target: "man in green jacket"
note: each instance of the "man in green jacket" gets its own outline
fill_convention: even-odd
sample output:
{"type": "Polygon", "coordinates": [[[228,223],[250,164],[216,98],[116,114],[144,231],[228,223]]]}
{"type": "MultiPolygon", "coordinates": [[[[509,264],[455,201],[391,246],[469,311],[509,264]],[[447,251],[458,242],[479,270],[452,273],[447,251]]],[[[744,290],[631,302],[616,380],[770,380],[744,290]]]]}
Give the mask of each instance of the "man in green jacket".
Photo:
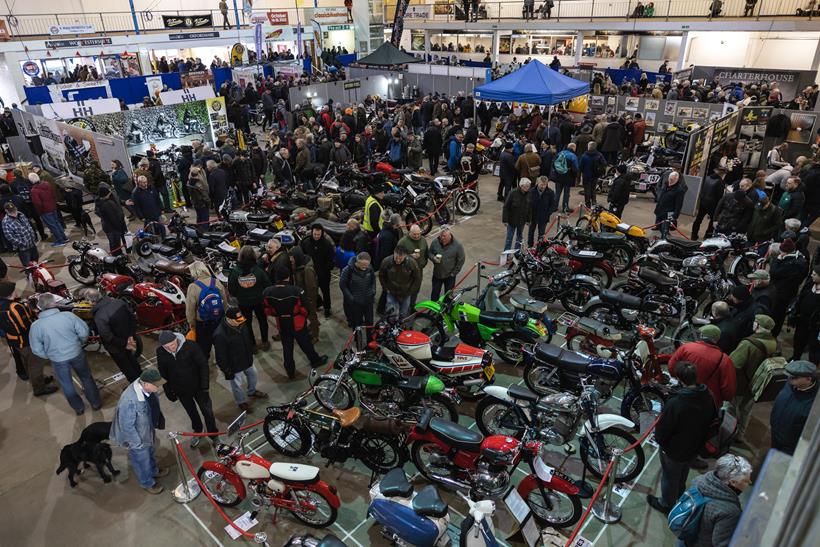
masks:
{"type": "MultiPolygon", "coordinates": [[[[428,251],[429,249],[427,240],[422,235],[420,227],[416,224],[410,226],[406,236],[399,240],[397,246],[404,248],[408,255],[415,260],[423,278],[423,271],[428,262],[428,251]]],[[[414,309],[417,299],[417,292],[411,297],[410,309],[414,309]]]]}
{"type": "Polygon", "coordinates": [[[758,243],[767,241],[776,237],[782,230],[783,222],[781,210],[773,205],[768,197],[764,196],[754,210],[747,232],[747,236],[750,243],[758,243]]]}
{"type": "Polygon", "coordinates": [[[411,296],[419,292],[421,281],[421,272],[415,260],[408,258],[404,247],[396,247],[393,254],[384,259],[378,273],[381,284],[386,295],[386,310],[400,313],[400,317],[404,317],[409,313],[411,296]]]}
{"type": "Polygon", "coordinates": [[[753,324],[753,333],[740,341],[736,349],[731,353],[730,358],[736,370],[736,395],[734,401],[738,414],[738,436],[742,435],[748,425],[754,401],[752,393],[752,379],[757,369],[765,359],[774,354],[777,349],[777,341],[771,332],[775,324],[774,320],[768,315],[757,314],[753,324]]]}
{"type": "MultiPolygon", "coordinates": [[[[237,304],[243,316],[250,322],[255,313],[259,325],[260,341],[256,346],[256,351],[269,349],[268,332],[268,324],[263,301],[263,291],[272,284],[269,276],[262,267],[257,264],[257,256],[254,247],[245,245],[238,252],[237,264],[230,273],[228,284],[228,292],[237,300],[237,304]]],[[[251,328],[251,338],[255,341],[251,328]]]]}

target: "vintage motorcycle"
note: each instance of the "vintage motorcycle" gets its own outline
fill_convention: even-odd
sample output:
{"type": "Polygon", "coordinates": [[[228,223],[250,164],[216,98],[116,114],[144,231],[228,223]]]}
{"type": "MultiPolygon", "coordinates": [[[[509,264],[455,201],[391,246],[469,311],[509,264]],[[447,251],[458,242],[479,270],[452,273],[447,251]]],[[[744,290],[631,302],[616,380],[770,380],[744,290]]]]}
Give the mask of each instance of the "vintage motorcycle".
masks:
{"type": "Polygon", "coordinates": [[[328,411],[350,409],[357,401],[365,410],[377,416],[393,418],[402,421],[416,422],[426,408],[432,408],[436,416],[447,418],[454,422],[458,422],[458,411],[456,406],[460,400],[454,390],[445,388],[444,383],[433,375],[413,376],[405,376],[397,369],[387,364],[369,361],[362,361],[357,353],[350,348],[341,352],[334,363],[334,368],[340,371],[318,376],[315,368],[311,373],[311,381],[316,399],[328,411]]]}
{"type": "Polygon", "coordinates": [[[70,293],[64,282],[56,278],[46,265],[52,261],[49,259],[37,261],[32,261],[26,266],[22,268],[22,273],[25,275],[28,282],[36,293],[51,293],[66,298],[70,298],[70,293]]]}
{"type": "MultiPolygon", "coordinates": [[[[334,487],[329,485],[319,478],[319,468],[308,465],[282,462],[274,463],[252,453],[245,446],[245,437],[257,430],[253,429],[239,434],[238,441],[235,445],[218,443],[215,448],[218,461],[205,461],[198,470],[198,477],[213,499],[221,506],[234,507],[251,495],[251,505],[257,510],[268,507],[287,510],[298,520],[311,527],[322,528],[332,525],[336,520],[341,502],[334,487]]],[[[245,412],[227,429],[228,435],[236,435],[244,422],[245,412]]]]}
{"type": "MultiPolygon", "coordinates": [[[[598,414],[599,395],[593,386],[585,385],[579,396],[569,393],[557,393],[541,396],[519,385],[513,385],[508,388],[497,386],[490,386],[484,389],[488,396],[481,400],[476,407],[476,424],[484,435],[508,436],[520,439],[531,429],[535,431],[535,439],[553,445],[563,445],[568,453],[573,453],[575,448],[569,445],[580,432],[580,455],[586,469],[597,478],[601,478],[610,460],[613,448],[625,449],[637,441],[629,432],[636,424],[621,416],[613,414],[598,414]]],[[[636,478],[643,468],[646,459],[642,449],[639,445],[634,452],[634,460],[619,467],[615,480],[619,482],[628,482],[636,478]]]]}
{"type": "Polygon", "coordinates": [[[573,248],[581,250],[590,250],[603,253],[606,260],[610,262],[619,274],[624,273],[630,269],[635,259],[635,247],[627,241],[625,235],[617,232],[591,232],[562,223],[554,239],[571,243],[573,248]]]}
{"type": "Polygon", "coordinates": [[[642,253],[646,251],[650,244],[649,236],[646,230],[636,225],[632,225],[622,222],[620,218],[613,213],[602,206],[597,205],[588,210],[579,219],[576,223],[576,227],[584,231],[593,232],[612,232],[624,234],[628,242],[634,245],[638,252],[642,253]]]}
{"type": "Polygon", "coordinates": [[[624,292],[605,289],[589,300],[582,313],[587,316],[607,325],[615,327],[621,330],[628,330],[636,324],[643,324],[653,327],[657,338],[661,338],[671,330],[673,324],[679,324],[685,318],[690,307],[681,287],[670,287],[666,294],[650,293],[640,298],[624,292]]]}
{"type": "Polygon", "coordinates": [[[114,273],[105,273],[100,276],[99,287],[103,293],[113,297],[122,299],[137,319],[140,324],[150,328],[154,328],[166,326],[172,329],[184,332],[187,328],[184,324],[185,316],[185,294],[179,285],[169,280],[165,280],[161,282],[138,282],[132,277],[114,273]]]}
{"type": "Polygon", "coordinates": [[[141,278],[142,274],[141,269],[130,266],[127,254],[111,255],[100,246],[84,239],[72,242],[72,248],[81,254],[68,256],[67,263],[69,273],[73,279],[84,285],[94,285],[99,277],[104,273],[115,273],[129,276],[136,279],[141,278]]]}
{"type": "Polygon", "coordinates": [[[538,431],[528,426],[519,439],[504,435],[487,436],[457,424],[433,417],[430,411],[411,429],[408,439],[411,444],[411,457],[419,472],[429,481],[439,483],[456,490],[469,492],[472,498],[499,498],[510,489],[512,475],[523,459],[532,471],[519,482],[517,491],[540,523],[558,528],[570,527],[580,519],[582,509],[577,488],[570,478],[546,465],[540,455],[542,443],[536,439],[538,431]]]}
{"type": "Polygon", "coordinates": [[[344,410],[335,409],[329,414],[307,408],[307,391],[290,403],[268,407],[264,425],[264,434],[270,445],[280,453],[293,458],[305,456],[313,449],[330,462],[343,462],[350,458],[358,459],[375,473],[384,473],[393,468],[402,465],[407,457],[404,439],[404,426],[396,420],[361,416],[361,410],[357,407],[344,410]]]}

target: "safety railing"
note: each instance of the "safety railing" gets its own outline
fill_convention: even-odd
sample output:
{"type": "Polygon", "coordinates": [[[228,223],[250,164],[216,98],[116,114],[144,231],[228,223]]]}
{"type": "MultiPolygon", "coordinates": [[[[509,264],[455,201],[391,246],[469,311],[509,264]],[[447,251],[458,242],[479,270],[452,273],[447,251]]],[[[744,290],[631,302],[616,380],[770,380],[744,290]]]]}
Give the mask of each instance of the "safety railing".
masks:
{"type": "MultiPolygon", "coordinates": [[[[660,0],[653,2],[640,1],[643,11],[636,11],[639,2],[635,0],[608,1],[600,0],[553,0],[553,5],[549,13],[550,20],[573,19],[620,19],[624,20],[685,18],[690,19],[710,19],[733,18],[804,17],[809,18],[820,13],[820,8],[815,7],[814,14],[809,5],[810,0],[723,0],[720,4],[720,12],[713,13],[713,0],[660,0]],[[647,12],[647,8],[651,3],[651,12],[647,12]]],[[[406,22],[464,21],[463,1],[457,0],[453,2],[429,2],[423,5],[411,4],[415,11],[409,14],[406,22]]],[[[523,1],[495,2],[480,1],[478,21],[522,20],[526,18],[523,1]]],[[[547,18],[547,12],[541,9],[545,0],[534,0],[532,19],[542,20],[547,18]]],[[[395,10],[395,3],[385,4],[385,21],[392,21],[395,10]]],[[[473,19],[471,3],[469,18],[473,19]]]]}

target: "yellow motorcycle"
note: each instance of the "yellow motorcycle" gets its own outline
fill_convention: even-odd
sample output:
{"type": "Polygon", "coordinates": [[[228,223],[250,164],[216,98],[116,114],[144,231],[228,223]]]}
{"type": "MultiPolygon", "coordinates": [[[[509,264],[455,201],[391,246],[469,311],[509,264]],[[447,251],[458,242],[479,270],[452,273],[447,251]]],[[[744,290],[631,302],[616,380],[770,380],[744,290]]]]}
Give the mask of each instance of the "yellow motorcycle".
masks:
{"type": "Polygon", "coordinates": [[[597,232],[614,232],[624,234],[628,241],[635,245],[639,253],[644,253],[649,246],[650,242],[647,231],[640,227],[622,222],[620,218],[602,206],[598,205],[586,210],[576,223],[576,227],[586,231],[597,232]]]}

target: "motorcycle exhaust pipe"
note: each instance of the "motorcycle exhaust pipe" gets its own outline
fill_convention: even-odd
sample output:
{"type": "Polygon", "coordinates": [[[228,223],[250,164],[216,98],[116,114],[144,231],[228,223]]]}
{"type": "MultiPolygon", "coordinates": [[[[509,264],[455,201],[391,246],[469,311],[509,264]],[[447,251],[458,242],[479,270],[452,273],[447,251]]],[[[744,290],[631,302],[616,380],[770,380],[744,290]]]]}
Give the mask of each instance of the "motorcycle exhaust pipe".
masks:
{"type": "Polygon", "coordinates": [[[471,489],[470,485],[447,477],[436,474],[431,473],[430,477],[434,480],[457,490],[462,490],[468,493],[471,489]]]}
{"type": "Polygon", "coordinates": [[[477,378],[475,379],[465,380],[462,385],[465,386],[481,385],[484,381],[482,378],[477,378]]]}

